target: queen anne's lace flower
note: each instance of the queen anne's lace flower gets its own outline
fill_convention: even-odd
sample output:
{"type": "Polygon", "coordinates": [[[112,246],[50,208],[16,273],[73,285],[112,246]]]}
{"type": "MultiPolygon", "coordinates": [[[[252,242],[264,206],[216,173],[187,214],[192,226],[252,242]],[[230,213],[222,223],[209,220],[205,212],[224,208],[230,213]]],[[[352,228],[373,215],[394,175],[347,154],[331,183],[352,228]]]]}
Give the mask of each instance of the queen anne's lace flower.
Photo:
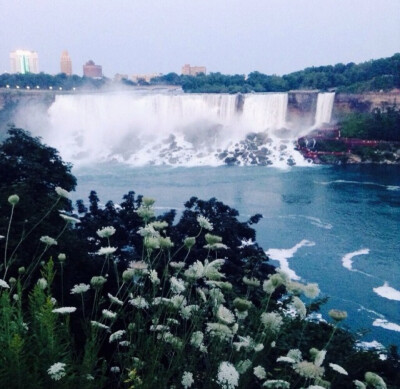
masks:
{"type": "Polygon", "coordinates": [[[38,278],[37,285],[43,290],[45,290],[47,288],[48,284],[46,280],[47,279],[41,278],[39,280],[38,278]]]}
{"type": "Polygon", "coordinates": [[[117,248],[109,246],[107,247],[102,247],[98,250],[97,254],[100,255],[110,255],[114,253],[117,249],[117,248]]]}
{"type": "Polygon", "coordinates": [[[51,379],[57,381],[64,377],[66,375],[65,368],[66,364],[65,363],[57,362],[50,366],[50,367],[47,371],[51,379]]]}
{"type": "Polygon", "coordinates": [[[105,277],[101,276],[93,276],[91,279],[90,283],[94,288],[98,288],[100,287],[107,281],[105,277]]]}
{"type": "Polygon", "coordinates": [[[366,372],[365,375],[365,382],[369,385],[376,389],[386,389],[387,387],[384,381],[378,374],[371,372],[366,372]]]}
{"type": "Polygon", "coordinates": [[[109,293],[107,294],[109,298],[111,303],[113,304],[113,303],[121,306],[123,305],[123,301],[118,298],[114,296],[109,293]]]}
{"type": "Polygon", "coordinates": [[[64,189],[60,187],[56,187],[55,190],[58,195],[58,196],[63,197],[67,199],[69,198],[69,192],[64,189]]]}
{"type": "Polygon", "coordinates": [[[75,307],[61,307],[59,308],[53,309],[52,312],[55,313],[63,314],[67,314],[75,312],[77,308],[75,307]]]}
{"type": "Polygon", "coordinates": [[[181,382],[184,388],[186,389],[191,387],[194,382],[193,375],[191,372],[184,372],[182,376],[182,378],[181,382]]]}
{"type": "Polygon", "coordinates": [[[294,308],[295,308],[301,319],[303,319],[306,317],[307,311],[306,313],[306,308],[303,302],[296,296],[295,295],[292,299],[292,304],[294,308]]]}
{"type": "Polygon", "coordinates": [[[151,282],[153,285],[157,285],[160,284],[160,280],[159,278],[156,270],[151,270],[149,273],[149,278],[151,282]]]}
{"type": "Polygon", "coordinates": [[[40,241],[44,243],[48,246],[57,245],[57,241],[54,239],[48,236],[42,236],[40,239],[40,241]]]}
{"type": "Polygon", "coordinates": [[[268,380],[264,382],[263,387],[274,389],[290,389],[290,383],[286,381],[282,380],[268,380]]]}
{"type": "Polygon", "coordinates": [[[217,315],[216,315],[219,320],[226,324],[231,324],[235,322],[235,317],[233,313],[228,309],[222,305],[220,305],[217,312],[217,315]]]}
{"type": "Polygon", "coordinates": [[[18,195],[15,194],[8,197],[8,202],[13,206],[14,206],[18,203],[20,199],[18,195]]]}
{"type": "Polygon", "coordinates": [[[64,219],[67,223],[74,224],[80,223],[80,220],[74,217],[60,213],[60,217],[64,219]]]}
{"type": "Polygon", "coordinates": [[[275,334],[278,333],[283,323],[283,319],[282,318],[278,313],[273,312],[265,313],[265,312],[261,314],[261,322],[267,330],[275,334]]]}
{"type": "Polygon", "coordinates": [[[237,365],[237,371],[241,374],[243,374],[251,367],[252,363],[249,359],[245,359],[247,360],[240,361],[237,365]]]}
{"type": "Polygon", "coordinates": [[[347,318],[347,313],[348,312],[335,309],[331,309],[328,313],[331,318],[335,321],[339,322],[347,318]]]}
{"type": "Polygon", "coordinates": [[[177,294],[179,294],[185,291],[186,288],[185,287],[184,281],[182,279],[178,279],[175,277],[171,277],[170,280],[170,285],[172,293],[177,294]]]}
{"type": "Polygon", "coordinates": [[[105,325],[102,323],[95,321],[91,321],[91,325],[96,328],[99,328],[108,330],[110,327],[106,325],[105,325]]]}
{"type": "Polygon", "coordinates": [[[324,368],[322,367],[316,366],[314,363],[306,361],[302,361],[295,364],[294,367],[295,371],[300,375],[304,377],[309,379],[313,379],[321,377],[324,373],[324,368]]]}
{"type": "Polygon", "coordinates": [[[129,300],[129,303],[137,308],[141,309],[145,309],[149,307],[149,305],[147,301],[143,297],[139,296],[133,299],[129,300]]]}
{"type": "Polygon", "coordinates": [[[222,362],[219,366],[217,378],[217,381],[223,389],[233,389],[237,387],[238,385],[239,378],[239,374],[238,372],[232,364],[228,362],[222,362]]]}
{"type": "Polygon", "coordinates": [[[257,378],[261,380],[266,378],[266,373],[265,369],[261,366],[256,366],[253,370],[254,374],[257,378]]]}
{"type": "Polygon", "coordinates": [[[211,231],[213,230],[213,226],[211,222],[210,222],[208,218],[204,217],[203,215],[199,215],[197,218],[197,222],[198,222],[201,228],[211,231]]]}
{"type": "Polygon", "coordinates": [[[9,289],[10,288],[9,284],[5,281],[1,279],[0,280],[0,287],[5,289],[9,289]]]}
{"type": "Polygon", "coordinates": [[[118,366],[114,366],[110,368],[110,370],[111,372],[116,374],[120,373],[120,368],[118,366]]]}
{"type": "Polygon", "coordinates": [[[101,238],[108,238],[114,235],[116,231],[116,229],[112,226],[106,226],[108,227],[104,227],[96,231],[97,235],[101,238]]]}
{"type": "Polygon", "coordinates": [[[320,291],[318,284],[314,283],[308,283],[304,288],[304,293],[306,297],[313,299],[317,297],[319,295],[320,291]]]}
{"type": "Polygon", "coordinates": [[[112,319],[116,318],[117,314],[115,312],[105,309],[104,310],[103,308],[102,313],[105,318],[112,319]]]}
{"type": "Polygon", "coordinates": [[[81,294],[86,292],[90,289],[90,285],[82,283],[78,284],[73,286],[75,287],[72,288],[70,293],[73,294],[81,294]]]}
{"type": "Polygon", "coordinates": [[[124,330],[120,330],[111,334],[109,338],[109,343],[111,343],[122,338],[122,336],[127,332],[124,330]]]}
{"type": "Polygon", "coordinates": [[[331,363],[329,363],[329,366],[335,371],[339,373],[344,375],[348,375],[348,373],[344,368],[339,365],[331,363]]]}

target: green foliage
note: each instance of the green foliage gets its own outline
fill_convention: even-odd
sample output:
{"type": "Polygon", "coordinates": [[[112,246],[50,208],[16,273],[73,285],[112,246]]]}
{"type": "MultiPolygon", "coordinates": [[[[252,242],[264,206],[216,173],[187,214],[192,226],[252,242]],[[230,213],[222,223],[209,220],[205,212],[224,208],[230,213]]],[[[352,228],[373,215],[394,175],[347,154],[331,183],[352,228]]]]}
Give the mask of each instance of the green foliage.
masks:
{"type": "Polygon", "coordinates": [[[344,118],[340,124],[341,128],[341,136],[347,138],[353,138],[392,141],[400,142],[400,110],[397,106],[377,108],[370,113],[353,113],[344,118]]]}

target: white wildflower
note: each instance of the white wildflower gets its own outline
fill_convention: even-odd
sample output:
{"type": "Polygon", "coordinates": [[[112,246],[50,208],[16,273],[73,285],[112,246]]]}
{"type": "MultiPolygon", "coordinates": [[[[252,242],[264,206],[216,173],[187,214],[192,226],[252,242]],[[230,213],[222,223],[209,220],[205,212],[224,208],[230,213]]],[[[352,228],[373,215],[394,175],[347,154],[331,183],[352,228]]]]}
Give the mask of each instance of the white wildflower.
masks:
{"type": "Polygon", "coordinates": [[[170,285],[172,293],[177,294],[179,294],[185,291],[185,284],[183,280],[182,279],[178,279],[175,277],[171,277],[170,280],[170,285]]]}
{"type": "Polygon", "coordinates": [[[65,363],[57,362],[50,366],[50,367],[47,371],[51,379],[57,381],[64,377],[66,375],[65,368],[66,364],[65,363]]]}
{"type": "Polygon", "coordinates": [[[146,274],[148,269],[148,266],[146,262],[142,261],[131,261],[129,264],[129,269],[131,269],[135,271],[135,274],[146,274]]]}
{"type": "Polygon", "coordinates": [[[228,309],[222,305],[219,306],[219,307],[216,315],[219,320],[226,324],[231,324],[235,322],[235,317],[233,313],[228,309]]]}
{"type": "Polygon", "coordinates": [[[320,378],[324,373],[325,369],[322,367],[316,366],[314,363],[306,361],[301,361],[303,362],[299,362],[294,365],[294,370],[300,375],[306,378],[311,379],[320,378]]]}
{"type": "Polygon", "coordinates": [[[151,325],[150,327],[150,331],[158,332],[169,331],[170,331],[170,327],[165,325],[151,325]]]}
{"type": "Polygon", "coordinates": [[[97,235],[101,238],[108,238],[115,234],[116,230],[113,226],[106,226],[108,227],[104,227],[96,231],[97,235]]]}
{"type": "Polygon", "coordinates": [[[184,267],[185,267],[185,262],[170,262],[169,264],[172,268],[180,270],[181,269],[184,267]]]}
{"type": "Polygon", "coordinates": [[[9,289],[10,287],[8,283],[2,279],[0,279],[0,287],[5,289],[9,289]]]}
{"type": "Polygon", "coordinates": [[[54,239],[48,236],[42,236],[40,239],[40,241],[44,243],[48,246],[57,245],[57,241],[54,239]]]}
{"type": "Polygon", "coordinates": [[[228,340],[232,339],[233,335],[234,335],[232,331],[227,325],[219,323],[207,323],[207,326],[206,331],[213,337],[217,337],[221,339],[222,340],[228,340]]]}
{"type": "Polygon", "coordinates": [[[148,225],[152,227],[156,230],[162,230],[168,227],[168,223],[165,221],[155,221],[151,223],[148,225]]]}
{"type": "Polygon", "coordinates": [[[301,351],[298,349],[290,349],[287,354],[287,357],[292,359],[296,362],[300,362],[303,359],[301,351]]]}
{"type": "Polygon", "coordinates": [[[18,195],[16,194],[12,195],[11,194],[8,198],[8,202],[13,206],[17,205],[20,199],[18,195]]]}
{"type": "Polygon", "coordinates": [[[203,344],[204,336],[204,334],[200,331],[197,331],[193,332],[190,340],[190,344],[195,347],[198,348],[203,344]]]}
{"type": "Polygon", "coordinates": [[[259,352],[263,350],[264,349],[264,345],[261,343],[254,345],[254,350],[255,352],[259,352]]]}
{"type": "Polygon", "coordinates": [[[233,389],[238,386],[239,377],[239,373],[238,372],[232,364],[228,362],[222,362],[219,366],[217,378],[217,381],[223,389],[233,389]]]}
{"type": "Polygon", "coordinates": [[[281,327],[283,323],[283,319],[282,318],[278,313],[273,312],[265,313],[265,312],[261,314],[261,322],[267,330],[275,334],[279,332],[281,327]]]}
{"type": "Polygon", "coordinates": [[[320,291],[319,287],[317,283],[308,283],[304,288],[304,292],[305,296],[311,299],[313,299],[317,297],[319,295],[320,291]]]}
{"type": "Polygon", "coordinates": [[[243,283],[248,286],[253,287],[258,287],[260,286],[260,282],[257,278],[251,277],[253,278],[249,278],[245,276],[244,278],[243,276],[243,283]]]}
{"type": "Polygon", "coordinates": [[[116,374],[120,373],[120,368],[118,366],[114,366],[110,368],[110,370],[111,372],[116,374]]]}
{"type": "Polygon", "coordinates": [[[314,360],[314,364],[317,366],[321,366],[323,364],[326,354],[326,350],[320,350],[316,355],[314,360]]]}
{"type": "Polygon", "coordinates": [[[73,286],[75,287],[72,288],[70,293],[73,294],[81,294],[86,292],[90,289],[90,285],[82,283],[78,284],[73,286]]]}
{"type": "Polygon", "coordinates": [[[149,273],[149,278],[151,282],[153,285],[157,285],[160,284],[160,280],[159,278],[156,270],[151,270],[149,273]]]}
{"type": "Polygon", "coordinates": [[[256,366],[253,370],[254,375],[259,379],[261,380],[266,378],[266,373],[265,369],[261,366],[256,366]]]}
{"type": "Polygon", "coordinates": [[[281,356],[277,358],[277,362],[284,362],[293,364],[297,362],[292,358],[285,356],[281,356]]]}
{"type": "Polygon", "coordinates": [[[139,296],[133,299],[129,300],[129,303],[137,308],[141,309],[145,309],[149,307],[149,305],[147,301],[146,301],[144,297],[139,296]]]}
{"type": "Polygon", "coordinates": [[[62,307],[54,309],[51,311],[54,313],[67,314],[75,312],[77,308],[75,307],[62,307]]]}
{"type": "Polygon", "coordinates": [[[184,388],[186,389],[191,387],[194,382],[193,375],[191,372],[184,372],[182,376],[182,378],[181,382],[184,388]]]}
{"type": "Polygon", "coordinates": [[[106,330],[110,329],[110,327],[104,324],[97,321],[91,321],[91,325],[96,328],[106,329],[106,330]]]}
{"type": "Polygon", "coordinates": [[[122,336],[127,332],[124,330],[118,330],[110,335],[109,339],[109,343],[111,343],[122,338],[122,336]]]}
{"type": "Polygon", "coordinates": [[[46,279],[42,278],[40,278],[39,280],[38,278],[37,285],[41,288],[39,289],[45,290],[47,288],[48,284],[46,279]]]}
{"type": "Polygon", "coordinates": [[[354,380],[353,382],[357,389],[366,389],[366,385],[362,382],[358,380],[354,380]]]}
{"type": "Polygon", "coordinates": [[[114,312],[106,309],[103,309],[102,312],[102,314],[105,318],[112,319],[116,318],[117,314],[117,313],[114,312]]]}
{"type": "Polygon", "coordinates": [[[170,300],[174,308],[178,309],[187,304],[187,302],[186,298],[182,295],[174,295],[170,300]]]}
{"type": "Polygon", "coordinates": [[[197,312],[200,308],[198,305],[194,304],[193,305],[189,305],[182,307],[181,308],[180,313],[181,317],[185,319],[185,320],[189,320],[194,312],[197,312]]]}
{"type": "Polygon", "coordinates": [[[87,379],[85,380],[91,381],[95,380],[94,379],[93,375],[89,374],[86,374],[85,378],[87,379]]]}
{"type": "Polygon", "coordinates": [[[348,373],[344,368],[339,365],[333,363],[329,363],[329,366],[335,371],[339,373],[344,375],[348,375],[348,373]]]}
{"type": "Polygon", "coordinates": [[[282,380],[268,380],[264,382],[263,387],[274,389],[290,389],[290,383],[286,381],[282,380]]]}
{"type": "Polygon", "coordinates": [[[80,223],[80,220],[74,217],[61,213],[60,212],[60,217],[64,219],[67,223],[74,224],[80,223]]]}
{"type": "Polygon", "coordinates": [[[119,344],[120,346],[127,347],[131,344],[130,343],[129,341],[120,341],[119,344]]]}
{"type": "Polygon", "coordinates": [[[200,288],[196,288],[196,291],[199,296],[203,302],[207,302],[206,294],[205,294],[204,290],[200,288]]]}
{"type": "Polygon", "coordinates": [[[209,291],[209,295],[212,301],[214,306],[218,306],[222,303],[225,302],[225,299],[223,294],[219,288],[213,288],[209,291]]]}
{"type": "Polygon", "coordinates": [[[55,190],[58,195],[58,196],[63,197],[67,199],[69,198],[69,192],[66,190],[60,187],[56,187],[55,190]]]}
{"type": "Polygon", "coordinates": [[[114,296],[109,293],[108,292],[108,296],[112,304],[113,304],[113,303],[121,306],[123,305],[123,301],[118,298],[114,296]]]}
{"type": "Polygon", "coordinates": [[[95,288],[99,288],[108,280],[105,277],[101,276],[93,276],[91,279],[90,284],[95,288]]]}
{"type": "Polygon", "coordinates": [[[105,247],[102,247],[98,250],[97,254],[100,255],[110,255],[114,253],[117,249],[117,248],[109,246],[105,247]]]}
{"type": "Polygon", "coordinates": [[[295,295],[292,299],[292,304],[293,306],[296,310],[300,318],[303,319],[306,317],[306,308],[303,302],[296,296],[295,295]]]}
{"type": "Polygon", "coordinates": [[[376,389],[385,389],[388,387],[387,386],[384,381],[378,374],[371,372],[366,372],[365,375],[365,382],[376,389]]]}
{"type": "Polygon", "coordinates": [[[202,278],[204,275],[204,265],[199,261],[197,261],[191,265],[184,273],[185,277],[190,279],[195,280],[202,278]]]}
{"type": "Polygon", "coordinates": [[[213,226],[211,222],[210,222],[208,218],[204,217],[203,215],[199,215],[197,218],[197,222],[199,223],[200,227],[205,229],[211,231],[213,230],[213,226]]]}

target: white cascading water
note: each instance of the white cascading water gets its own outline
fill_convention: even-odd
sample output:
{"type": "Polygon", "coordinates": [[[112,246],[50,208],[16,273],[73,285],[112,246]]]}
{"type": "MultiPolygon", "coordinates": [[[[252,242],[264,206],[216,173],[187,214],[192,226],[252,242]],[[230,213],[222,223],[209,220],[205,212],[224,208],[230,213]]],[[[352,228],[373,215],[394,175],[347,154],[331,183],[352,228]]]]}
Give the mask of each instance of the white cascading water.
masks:
{"type": "Polygon", "coordinates": [[[46,143],[58,149],[64,160],[73,162],[75,165],[109,161],[123,162],[138,166],[148,164],[165,164],[190,166],[203,165],[220,165],[225,163],[271,165],[284,167],[290,164],[305,165],[304,159],[294,148],[295,134],[282,136],[287,126],[286,119],[288,100],[288,93],[249,94],[244,96],[242,107],[238,109],[240,96],[236,95],[218,94],[182,94],[121,92],[68,95],[57,95],[54,102],[47,111],[47,123],[42,122],[34,128],[28,124],[27,128],[37,135],[42,136],[46,143]]]}
{"type": "Polygon", "coordinates": [[[330,123],[331,119],[332,110],[334,102],[335,94],[334,92],[330,93],[319,93],[317,99],[317,103],[316,110],[314,127],[317,127],[325,123],[330,123]]]}

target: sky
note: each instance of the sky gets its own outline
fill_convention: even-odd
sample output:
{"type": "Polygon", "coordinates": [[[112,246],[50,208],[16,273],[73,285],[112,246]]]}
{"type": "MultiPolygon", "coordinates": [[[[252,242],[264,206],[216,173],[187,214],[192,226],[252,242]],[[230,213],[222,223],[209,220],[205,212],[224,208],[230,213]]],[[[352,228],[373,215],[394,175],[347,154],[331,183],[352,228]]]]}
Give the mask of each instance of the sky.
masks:
{"type": "Polygon", "coordinates": [[[111,79],[116,73],[129,74],[180,72],[183,65],[187,63],[198,66],[206,66],[208,72],[220,72],[226,74],[247,74],[255,70],[268,74],[285,74],[308,67],[353,62],[358,63],[377,58],[388,57],[400,51],[400,0],[178,0],[0,0],[0,73],[10,71],[9,52],[18,49],[27,49],[37,51],[39,56],[39,70],[51,74],[60,73],[60,53],[67,49],[71,57],[74,74],[82,75],[82,65],[90,59],[103,67],[103,74],[111,79]]]}

